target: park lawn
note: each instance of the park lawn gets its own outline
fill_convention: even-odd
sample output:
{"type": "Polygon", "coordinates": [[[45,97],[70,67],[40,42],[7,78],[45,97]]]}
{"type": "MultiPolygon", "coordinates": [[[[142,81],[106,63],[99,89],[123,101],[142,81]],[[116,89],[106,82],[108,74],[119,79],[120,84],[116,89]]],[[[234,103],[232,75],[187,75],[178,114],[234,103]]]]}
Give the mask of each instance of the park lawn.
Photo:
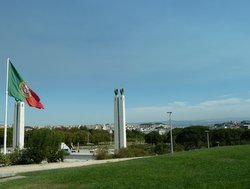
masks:
{"type": "Polygon", "coordinates": [[[27,177],[22,179],[18,179],[6,182],[0,184],[1,189],[9,188],[14,189],[20,188],[27,189],[62,189],[70,188],[74,189],[81,188],[108,188],[106,189],[140,188],[145,189],[150,188],[154,189],[169,188],[195,188],[200,189],[204,188],[219,189],[225,188],[244,189],[250,189],[250,145],[244,145],[242,146],[220,147],[216,148],[204,149],[185,152],[179,152],[172,155],[171,154],[151,157],[121,162],[75,168],[61,169],[36,172],[21,174],[27,177]]]}

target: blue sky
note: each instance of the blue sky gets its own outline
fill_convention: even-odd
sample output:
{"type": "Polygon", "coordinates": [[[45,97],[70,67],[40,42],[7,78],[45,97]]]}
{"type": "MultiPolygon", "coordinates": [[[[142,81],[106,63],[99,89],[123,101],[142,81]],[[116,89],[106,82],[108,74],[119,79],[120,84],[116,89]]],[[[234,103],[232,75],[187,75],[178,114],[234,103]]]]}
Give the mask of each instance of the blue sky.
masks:
{"type": "MultiPolygon", "coordinates": [[[[250,13],[250,2],[246,0],[237,1],[227,0],[196,1],[176,0],[149,1],[135,0],[124,1],[118,0],[95,1],[80,0],[72,1],[56,0],[52,1],[14,0],[2,0],[0,8],[0,108],[0,122],[3,122],[5,101],[6,60],[8,56],[19,72],[35,92],[39,95],[46,110],[39,110],[26,106],[26,125],[33,125],[113,123],[113,88],[125,88],[127,122],[162,121],[168,119],[166,112],[173,111],[173,120],[180,120],[218,119],[236,117],[250,118],[250,52],[250,27],[249,23],[250,13]]],[[[13,121],[13,99],[9,97],[9,124],[13,121]]]]}

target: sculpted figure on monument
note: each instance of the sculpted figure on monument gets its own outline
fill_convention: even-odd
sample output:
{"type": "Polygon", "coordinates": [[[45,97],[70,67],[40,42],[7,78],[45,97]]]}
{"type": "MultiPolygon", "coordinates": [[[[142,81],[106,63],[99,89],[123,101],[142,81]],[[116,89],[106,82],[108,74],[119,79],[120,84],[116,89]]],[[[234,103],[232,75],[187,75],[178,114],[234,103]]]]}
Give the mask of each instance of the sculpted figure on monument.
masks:
{"type": "Polygon", "coordinates": [[[114,92],[115,96],[119,95],[118,94],[118,89],[115,89],[114,92]]]}
{"type": "Polygon", "coordinates": [[[123,95],[124,93],[124,89],[122,89],[124,88],[120,89],[120,94],[123,95]]]}

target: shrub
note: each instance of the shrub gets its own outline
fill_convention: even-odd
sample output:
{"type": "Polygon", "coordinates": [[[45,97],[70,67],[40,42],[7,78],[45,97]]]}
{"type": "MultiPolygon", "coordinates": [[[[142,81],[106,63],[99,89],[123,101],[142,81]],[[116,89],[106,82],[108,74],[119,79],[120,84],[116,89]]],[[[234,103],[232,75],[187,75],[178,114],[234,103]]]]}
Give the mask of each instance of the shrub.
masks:
{"type": "Polygon", "coordinates": [[[26,149],[21,150],[19,151],[19,155],[18,164],[29,164],[34,163],[32,159],[31,158],[30,151],[26,149]]]}
{"type": "Polygon", "coordinates": [[[5,166],[7,166],[11,164],[10,161],[9,156],[2,153],[0,153],[0,167],[5,166]]]}
{"type": "Polygon", "coordinates": [[[119,158],[134,157],[138,157],[151,155],[153,154],[150,145],[140,144],[136,144],[138,145],[132,145],[126,148],[123,148],[116,152],[114,155],[115,158],[119,158]]]}
{"type": "Polygon", "coordinates": [[[19,152],[17,151],[15,151],[9,154],[5,154],[8,156],[10,163],[10,165],[14,165],[18,164],[19,154],[19,152]]]}
{"type": "Polygon", "coordinates": [[[32,148],[28,148],[27,150],[27,154],[29,157],[32,163],[34,163],[38,164],[42,162],[45,158],[45,154],[47,154],[42,150],[38,148],[34,148],[34,147],[32,148]]]}
{"type": "Polygon", "coordinates": [[[161,144],[158,144],[153,147],[153,151],[157,154],[167,154],[165,153],[169,152],[169,145],[163,143],[159,143],[161,144]]]}
{"type": "Polygon", "coordinates": [[[19,165],[17,164],[27,164],[31,163],[30,158],[27,158],[27,152],[26,150],[23,150],[19,151],[15,151],[11,153],[5,154],[5,155],[1,153],[0,156],[0,166],[19,165]],[[26,160],[29,159],[29,161],[26,160]]]}
{"type": "Polygon", "coordinates": [[[27,139],[27,154],[31,161],[35,163],[40,163],[44,160],[47,159],[48,162],[56,162],[62,160],[63,160],[63,154],[59,149],[62,139],[62,135],[54,130],[46,129],[35,129],[37,130],[33,130],[28,134],[27,139]]]}
{"type": "Polygon", "coordinates": [[[176,143],[174,146],[174,151],[179,152],[180,151],[184,151],[184,146],[180,144],[176,143]]]}
{"type": "Polygon", "coordinates": [[[60,150],[56,149],[58,150],[51,150],[47,152],[47,162],[49,163],[53,162],[57,162],[62,161],[63,163],[64,159],[64,150],[60,150]]]}
{"type": "Polygon", "coordinates": [[[109,154],[108,148],[106,147],[100,147],[102,148],[98,148],[96,152],[95,151],[94,155],[97,160],[110,159],[113,157],[111,156],[113,155],[109,154]]]}

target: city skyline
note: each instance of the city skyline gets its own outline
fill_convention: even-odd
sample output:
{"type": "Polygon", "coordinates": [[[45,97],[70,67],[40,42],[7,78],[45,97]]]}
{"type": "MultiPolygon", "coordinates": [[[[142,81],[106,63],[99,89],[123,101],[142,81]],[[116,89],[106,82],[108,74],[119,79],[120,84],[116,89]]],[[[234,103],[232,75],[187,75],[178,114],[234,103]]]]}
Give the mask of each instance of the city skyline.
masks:
{"type": "MultiPolygon", "coordinates": [[[[248,52],[250,48],[249,21],[250,2],[245,0],[239,1],[229,0],[203,2],[205,1],[161,0],[155,2],[145,1],[77,1],[73,2],[65,1],[47,1],[36,2],[29,0],[22,2],[16,0],[12,1],[2,0],[0,10],[0,21],[1,25],[0,36],[0,113],[0,123],[4,122],[6,68],[6,60],[9,58],[23,78],[40,97],[45,109],[39,110],[25,106],[25,125],[89,124],[102,123],[113,123],[114,119],[113,104],[114,88],[124,88],[127,122],[148,122],[169,120],[166,112],[173,111],[172,120],[193,120],[235,118],[250,117],[250,90],[248,89],[250,64],[250,56],[248,52]]],[[[9,101],[8,124],[13,123],[14,99],[10,97],[9,101]]]]}

